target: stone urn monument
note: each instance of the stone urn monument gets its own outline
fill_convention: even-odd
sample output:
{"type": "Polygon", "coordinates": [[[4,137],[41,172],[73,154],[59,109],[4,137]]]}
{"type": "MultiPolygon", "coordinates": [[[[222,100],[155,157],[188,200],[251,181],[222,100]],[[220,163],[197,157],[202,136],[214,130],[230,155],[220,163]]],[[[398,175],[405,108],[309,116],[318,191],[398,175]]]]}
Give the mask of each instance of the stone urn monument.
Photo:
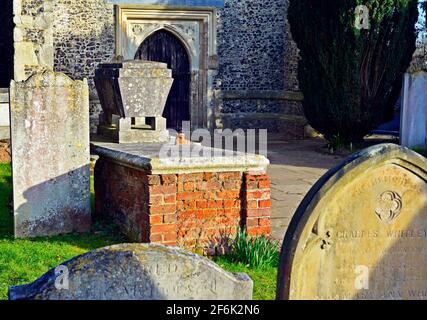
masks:
{"type": "Polygon", "coordinates": [[[162,116],[168,96],[173,83],[172,72],[165,63],[138,60],[115,63],[100,64],[95,74],[95,84],[103,111],[100,117],[100,123],[98,127],[98,134],[109,138],[118,143],[144,143],[164,142],[168,140],[169,136],[166,126],[166,119],[162,116]]]}

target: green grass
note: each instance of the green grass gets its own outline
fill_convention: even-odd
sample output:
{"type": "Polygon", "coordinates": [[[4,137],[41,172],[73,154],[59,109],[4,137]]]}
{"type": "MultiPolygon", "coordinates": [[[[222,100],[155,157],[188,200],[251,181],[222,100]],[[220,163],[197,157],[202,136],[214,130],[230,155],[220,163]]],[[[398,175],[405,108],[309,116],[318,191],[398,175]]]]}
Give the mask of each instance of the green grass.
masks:
{"type": "MultiPolygon", "coordinates": [[[[11,204],[12,198],[12,182],[10,164],[0,164],[0,299],[7,299],[7,291],[9,286],[31,283],[47,271],[76,256],[98,248],[113,244],[127,242],[119,233],[116,226],[108,223],[94,222],[92,233],[84,234],[75,234],[27,240],[14,240],[13,235],[13,220],[11,204]]],[[[267,300],[274,299],[276,282],[277,266],[250,267],[245,264],[237,262],[234,256],[217,258],[216,262],[228,272],[245,272],[254,280],[254,300],[267,300]]],[[[91,181],[92,199],[92,208],[94,203],[93,186],[93,181],[91,181]]]]}
{"type": "MultiPolygon", "coordinates": [[[[113,244],[125,242],[125,239],[121,237],[114,225],[95,222],[92,232],[87,234],[74,234],[44,238],[40,238],[29,240],[15,240],[13,237],[13,218],[10,205],[12,199],[11,176],[10,164],[0,164],[0,299],[7,299],[7,291],[9,286],[29,283],[35,280],[50,269],[76,256],[92,250],[98,248],[113,244]]],[[[92,197],[93,195],[93,182],[92,184],[92,197]]]]}
{"type": "Polygon", "coordinates": [[[249,275],[254,282],[254,291],[253,298],[256,300],[271,300],[275,299],[276,282],[279,259],[279,243],[264,236],[258,237],[249,237],[245,230],[240,230],[231,245],[231,251],[229,255],[222,257],[218,257],[214,259],[216,263],[229,272],[243,272],[249,275]]]}
{"type": "Polygon", "coordinates": [[[278,266],[252,268],[245,265],[241,263],[237,263],[231,260],[230,257],[219,257],[215,259],[216,263],[224,269],[230,272],[243,272],[249,275],[249,277],[254,281],[254,287],[253,300],[275,300],[277,274],[278,266]]]}

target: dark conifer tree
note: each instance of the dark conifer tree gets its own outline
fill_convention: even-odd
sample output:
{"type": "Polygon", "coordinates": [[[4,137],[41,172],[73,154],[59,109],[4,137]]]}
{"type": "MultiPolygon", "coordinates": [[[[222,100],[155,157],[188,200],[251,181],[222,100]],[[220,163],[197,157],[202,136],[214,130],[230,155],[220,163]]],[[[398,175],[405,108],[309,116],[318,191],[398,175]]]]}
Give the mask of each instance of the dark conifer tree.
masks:
{"type": "Polygon", "coordinates": [[[345,143],[360,141],[368,133],[379,125],[391,119],[394,105],[398,99],[401,89],[403,74],[408,67],[415,49],[416,35],[415,25],[418,17],[417,1],[413,0],[291,0],[288,14],[292,35],[300,50],[299,77],[300,87],[304,95],[304,112],[310,124],[328,139],[339,137],[345,143]],[[367,26],[365,21],[356,22],[355,9],[360,5],[364,5],[368,8],[369,26],[365,29],[360,27],[367,26]]]}

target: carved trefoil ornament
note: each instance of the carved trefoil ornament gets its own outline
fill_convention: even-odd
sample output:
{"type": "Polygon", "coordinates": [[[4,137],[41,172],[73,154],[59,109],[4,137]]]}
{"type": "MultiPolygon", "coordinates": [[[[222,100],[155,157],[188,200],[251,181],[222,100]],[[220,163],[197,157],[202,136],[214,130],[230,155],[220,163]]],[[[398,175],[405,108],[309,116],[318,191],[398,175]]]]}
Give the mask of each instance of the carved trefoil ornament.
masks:
{"type": "Polygon", "coordinates": [[[375,212],[379,219],[382,221],[389,223],[393,222],[400,214],[403,206],[402,198],[398,193],[391,191],[386,191],[380,195],[378,201],[378,205],[375,212]]]}

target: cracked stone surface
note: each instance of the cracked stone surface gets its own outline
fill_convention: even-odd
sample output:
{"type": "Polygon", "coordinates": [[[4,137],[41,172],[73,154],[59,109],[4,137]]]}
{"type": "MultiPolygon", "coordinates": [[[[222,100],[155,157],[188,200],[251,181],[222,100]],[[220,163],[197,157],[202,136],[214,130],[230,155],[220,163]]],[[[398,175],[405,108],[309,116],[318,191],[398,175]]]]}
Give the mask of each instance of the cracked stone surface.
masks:
{"type": "Polygon", "coordinates": [[[309,140],[281,142],[272,142],[269,144],[268,157],[271,162],[268,172],[272,183],[272,235],[274,239],[282,241],[286,232],[288,226],[295,211],[306,194],[318,179],[331,168],[339,164],[344,158],[343,156],[333,155],[329,154],[325,147],[326,143],[323,139],[309,139],[309,140]]]}

